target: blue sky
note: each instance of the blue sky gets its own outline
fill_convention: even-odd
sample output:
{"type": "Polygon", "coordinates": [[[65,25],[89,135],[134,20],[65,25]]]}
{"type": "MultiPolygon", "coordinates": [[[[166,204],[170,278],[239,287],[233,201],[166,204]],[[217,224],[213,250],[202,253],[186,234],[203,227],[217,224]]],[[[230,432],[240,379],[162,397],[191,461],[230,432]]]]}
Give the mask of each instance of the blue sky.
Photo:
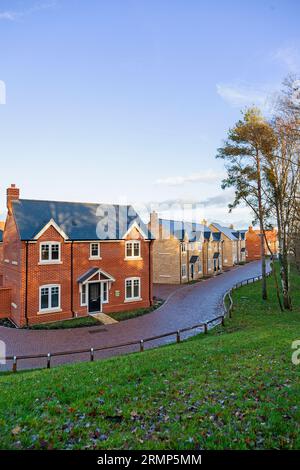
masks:
{"type": "Polygon", "coordinates": [[[247,105],[259,104],[267,111],[272,96],[288,73],[300,72],[300,3],[296,0],[275,1],[127,0],[0,0],[0,78],[6,85],[6,104],[0,105],[0,143],[1,161],[0,184],[0,214],[5,210],[5,188],[15,182],[21,189],[22,196],[27,198],[109,202],[128,202],[136,204],[164,201],[200,201],[199,216],[246,225],[251,219],[247,210],[238,208],[229,218],[226,205],[231,196],[220,189],[223,170],[222,162],[215,160],[216,151],[228,129],[239,117],[240,109],[247,105]]]}

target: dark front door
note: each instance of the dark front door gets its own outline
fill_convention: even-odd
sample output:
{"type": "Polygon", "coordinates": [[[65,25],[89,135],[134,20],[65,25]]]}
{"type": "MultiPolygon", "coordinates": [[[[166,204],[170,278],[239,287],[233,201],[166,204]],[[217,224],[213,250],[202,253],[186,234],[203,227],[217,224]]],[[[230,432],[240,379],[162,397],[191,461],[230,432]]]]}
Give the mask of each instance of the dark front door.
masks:
{"type": "Polygon", "coordinates": [[[100,283],[90,283],[89,286],[89,313],[101,312],[101,294],[100,296],[101,291],[100,287],[100,283]]]}
{"type": "Polygon", "coordinates": [[[191,278],[193,281],[194,277],[194,264],[192,264],[190,266],[191,278]]]}

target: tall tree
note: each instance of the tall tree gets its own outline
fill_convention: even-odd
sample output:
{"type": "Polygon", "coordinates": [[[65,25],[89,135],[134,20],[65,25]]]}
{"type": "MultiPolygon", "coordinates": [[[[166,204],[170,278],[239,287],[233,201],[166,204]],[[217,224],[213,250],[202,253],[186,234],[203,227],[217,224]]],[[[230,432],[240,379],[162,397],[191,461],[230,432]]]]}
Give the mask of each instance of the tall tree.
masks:
{"type": "Polygon", "coordinates": [[[280,271],[284,309],[291,309],[292,305],[290,293],[289,276],[289,257],[292,247],[292,241],[295,230],[298,210],[297,197],[300,181],[300,152],[299,139],[295,131],[297,124],[291,116],[277,117],[272,124],[273,129],[276,136],[277,144],[273,154],[266,156],[264,164],[264,170],[269,191],[268,192],[269,196],[272,200],[278,229],[280,271]]]}
{"type": "Polygon", "coordinates": [[[266,225],[270,212],[270,207],[269,198],[264,185],[264,175],[262,166],[265,156],[269,157],[273,152],[276,145],[276,139],[272,128],[265,120],[257,108],[248,108],[242,115],[242,119],[237,122],[233,128],[228,131],[227,139],[222,147],[218,149],[217,158],[222,158],[225,162],[225,166],[227,170],[227,178],[223,180],[222,185],[223,189],[233,187],[235,191],[235,199],[229,206],[230,211],[234,208],[243,203],[250,207],[253,212],[255,220],[259,223],[260,231],[260,241],[262,272],[262,298],[267,299],[266,267],[265,244],[264,234],[266,225]]]}
{"type": "Polygon", "coordinates": [[[271,123],[277,141],[277,145],[272,155],[265,159],[265,171],[269,188],[269,193],[273,200],[273,204],[278,227],[280,270],[284,307],[288,309],[292,308],[290,293],[289,278],[289,256],[292,250],[297,253],[300,222],[299,200],[300,190],[300,80],[295,76],[290,75],[283,82],[284,87],[279,95],[275,108],[275,115],[271,123]]]}

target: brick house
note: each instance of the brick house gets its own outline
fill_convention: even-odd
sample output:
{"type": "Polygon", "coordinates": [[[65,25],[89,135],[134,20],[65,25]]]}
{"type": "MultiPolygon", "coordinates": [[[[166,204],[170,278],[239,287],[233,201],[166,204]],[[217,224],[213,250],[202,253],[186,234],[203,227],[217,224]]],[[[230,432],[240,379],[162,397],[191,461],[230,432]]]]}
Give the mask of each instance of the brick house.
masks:
{"type": "MultiPolygon", "coordinates": [[[[247,231],[246,240],[246,244],[247,260],[250,261],[256,260],[261,258],[260,235],[260,229],[254,229],[251,225],[247,231]]],[[[275,256],[278,255],[279,250],[278,241],[278,235],[277,231],[274,227],[272,230],[266,230],[265,232],[268,242],[270,249],[270,251],[265,240],[265,244],[264,242],[265,254],[266,256],[270,256],[272,251],[275,256]]]]}
{"type": "Polygon", "coordinates": [[[4,222],[0,221],[0,287],[2,286],[3,282],[3,236],[4,226],[5,226],[4,222]]]}
{"type": "Polygon", "coordinates": [[[220,233],[221,241],[223,242],[222,247],[222,264],[224,268],[233,266],[237,264],[246,262],[246,234],[247,230],[235,230],[232,225],[229,227],[223,226],[217,223],[212,222],[209,227],[213,233],[220,233]]]}
{"type": "Polygon", "coordinates": [[[7,204],[8,212],[2,241],[3,257],[2,267],[3,273],[3,285],[0,291],[0,317],[10,317],[17,326],[69,319],[99,312],[109,313],[147,307],[152,304],[152,265],[151,261],[152,237],[146,226],[131,206],[106,205],[19,199],[19,189],[12,185],[7,191],[7,204]]]}
{"type": "Polygon", "coordinates": [[[159,218],[157,212],[152,212],[150,216],[149,228],[155,239],[153,243],[153,279],[154,283],[170,284],[180,284],[216,274],[222,271],[221,252],[222,250],[220,236],[211,232],[207,225],[188,222],[170,220],[159,218]]]}

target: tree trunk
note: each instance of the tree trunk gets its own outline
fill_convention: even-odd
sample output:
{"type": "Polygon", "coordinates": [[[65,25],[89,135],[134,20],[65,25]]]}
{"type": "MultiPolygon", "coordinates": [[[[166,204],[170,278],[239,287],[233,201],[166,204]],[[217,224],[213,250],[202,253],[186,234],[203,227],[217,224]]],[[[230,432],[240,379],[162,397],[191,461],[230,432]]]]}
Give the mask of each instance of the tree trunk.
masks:
{"type": "Polygon", "coordinates": [[[283,211],[281,205],[278,200],[276,203],[276,210],[278,230],[279,251],[280,273],[281,285],[282,289],[283,301],[283,305],[285,309],[290,310],[292,309],[292,305],[289,290],[289,283],[288,260],[288,254],[286,246],[286,235],[285,230],[281,222],[281,215],[283,211]]]}
{"type": "Polygon", "coordinates": [[[282,288],[283,298],[283,302],[284,308],[288,310],[292,310],[292,306],[291,299],[289,291],[289,270],[288,255],[284,246],[283,251],[281,263],[281,271],[280,269],[281,277],[282,288]]]}
{"type": "Polygon", "coordinates": [[[264,238],[267,248],[271,255],[272,262],[271,264],[272,272],[274,279],[276,289],[276,293],[278,302],[281,312],[283,312],[283,308],[281,299],[279,285],[276,272],[274,260],[274,255],[273,251],[272,251],[267,237],[265,231],[264,234],[264,238]]]}
{"type": "Polygon", "coordinates": [[[267,300],[267,286],[266,267],[266,259],[265,252],[264,233],[264,229],[263,224],[260,224],[260,231],[261,233],[260,238],[260,242],[261,246],[260,247],[261,251],[261,255],[262,275],[262,298],[263,300],[267,300]]]}
{"type": "Polygon", "coordinates": [[[260,158],[258,150],[257,152],[256,158],[257,168],[257,178],[258,210],[259,214],[260,234],[260,243],[261,255],[262,277],[262,299],[267,301],[267,288],[266,267],[265,245],[264,238],[264,226],[263,222],[264,218],[264,212],[262,202],[262,196],[261,177],[261,173],[260,158]]]}

